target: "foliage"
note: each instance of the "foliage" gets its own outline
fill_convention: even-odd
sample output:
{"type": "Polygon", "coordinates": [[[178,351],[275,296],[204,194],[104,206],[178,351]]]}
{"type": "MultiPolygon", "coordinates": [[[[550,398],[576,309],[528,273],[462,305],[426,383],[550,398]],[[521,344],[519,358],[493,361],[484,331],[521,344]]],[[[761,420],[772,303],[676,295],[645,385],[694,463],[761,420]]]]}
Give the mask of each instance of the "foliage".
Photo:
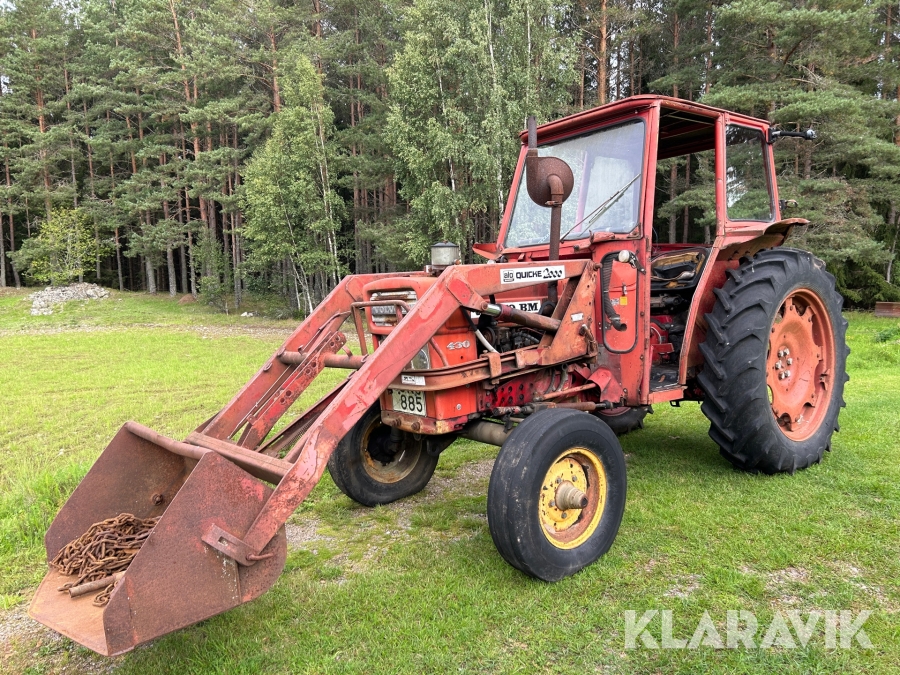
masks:
{"type": "Polygon", "coordinates": [[[323,97],[324,91],[320,77],[307,57],[294,53],[283,71],[285,107],[275,115],[271,136],[246,167],[243,203],[246,220],[244,234],[252,249],[246,265],[251,268],[262,269],[279,261],[285,261],[306,299],[302,306],[309,312],[340,279],[345,271],[339,257],[337,235],[343,211],[343,203],[334,188],[333,169],[336,151],[333,142],[333,116],[323,97]],[[321,281],[317,293],[309,287],[310,276],[321,281]]]}
{"type": "MultiPolygon", "coordinates": [[[[900,5],[866,0],[826,0],[812,4],[787,0],[595,0],[551,2],[547,0],[339,0],[301,4],[281,0],[25,0],[0,6],[0,253],[19,250],[56,208],[83,210],[91,219],[96,262],[85,274],[104,285],[205,295],[221,307],[235,307],[252,288],[275,293],[307,311],[347,271],[366,273],[418,267],[435,239],[456,241],[471,260],[470,244],[495,238],[527,114],[544,121],[634,94],[663,93],[762,117],[784,129],[815,128],[817,141],[780,140],[775,146],[780,194],[801,204],[790,216],[809,218],[811,225],[794,240],[826,259],[849,303],[861,306],[897,295],[900,267],[895,264],[900,228],[900,5]],[[284,196],[294,234],[273,206],[278,195],[284,196]]],[[[711,241],[716,223],[711,206],[711,165],[701,152],[660,162],[656,229],[673,241],[711,241]]],[[[0,265],[0,285],[20,282],[10,265],[0,265]]]]}
{"type": "Polygon", "coordinates": [[[86,270],[94,261],[96,253],[92,223],[83,211],[71,209],[59,209],[52,212],[50,218],[41,225],[39,234],[25,241],[21,249],[11,255],[13,262],[20,271],[40,282],[48,282],[54,286],[66,285],[83,276],[86,270]]]}
{"type": "Polygon", "coordinates": [[[875,342],[883,343],[900,340],[900,324],[898,324],[884,329],[876,333],[874,337],[875,342]]]}
{"type": "Polygon", "coordinates": [[[517,135],[529,114],[536,114],[543,122],[563,110],[575,75],[572,65],[575,55],[570,43],[555,39],[554,27],[568,7],[563,3],[520,1],[471,0],[449,4],[435,0],[419,0],[407,13],[403,47],[391,68],[392,104],[385,134],[396,157],[402,195],[409,201],[410,214],[387,231],[384,243],[413,266],[424,262],[433,241],[455,241],[468,256],[471,243],[493,239],[502,213],[519,146],[517,135]]]}

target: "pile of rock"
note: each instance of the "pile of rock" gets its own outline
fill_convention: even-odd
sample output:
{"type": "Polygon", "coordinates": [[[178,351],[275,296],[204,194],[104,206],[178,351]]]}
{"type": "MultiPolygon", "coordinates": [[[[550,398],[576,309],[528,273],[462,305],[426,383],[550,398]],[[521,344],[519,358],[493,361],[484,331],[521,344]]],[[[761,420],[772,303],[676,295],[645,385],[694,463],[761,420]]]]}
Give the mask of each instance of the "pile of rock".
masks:
{"type": "Polygon", "coordinates": [[[60,287],[49,286],[42,291],[36,292],[27,297],[32,301],[31,315],[51,315],[55,305],[74,300],[99,300],[109,296],[109,290],[95,284],[87,283],[79,283],[60,287]]]}

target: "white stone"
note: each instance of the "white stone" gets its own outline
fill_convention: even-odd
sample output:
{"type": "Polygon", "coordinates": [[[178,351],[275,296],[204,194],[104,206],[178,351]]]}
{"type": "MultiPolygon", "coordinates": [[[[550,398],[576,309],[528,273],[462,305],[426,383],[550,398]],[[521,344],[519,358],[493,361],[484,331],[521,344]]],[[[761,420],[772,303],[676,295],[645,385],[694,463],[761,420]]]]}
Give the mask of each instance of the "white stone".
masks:
{"type": "Polygon", "coordinates": [[[99,300],[109,296],[109,290],[95,284],[85,283],[79,283],[61,287],[48,286],[43,291],[39,291],[28,296],[32,301],[31,315],[51,315],[55,305],[74,300],[99,300]]]}

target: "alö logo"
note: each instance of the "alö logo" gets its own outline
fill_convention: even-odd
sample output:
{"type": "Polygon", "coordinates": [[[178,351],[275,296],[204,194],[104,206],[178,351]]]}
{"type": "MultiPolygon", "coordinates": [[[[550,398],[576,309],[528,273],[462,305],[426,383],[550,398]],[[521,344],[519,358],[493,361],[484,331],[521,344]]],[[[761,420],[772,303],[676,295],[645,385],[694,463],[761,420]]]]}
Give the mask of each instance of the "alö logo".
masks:
{"type": "Polygon", "coordinates": [[[516,283],[531,281],[550,281],[562,279],[565,275],[565,266],[544,266],[542,267],[534,267],[503,269],[501,276],[501,284],[516,283]]]}
{"type": "Polygon", "coordinates": [[[690,637],[676,637],[673,627],[673,610],[654,610],[641,613],[631,610],[625,611],[625,649],[647,648],[652,649],[696,649],[700,647],[725,648],[791,648],[804,647],[813,640],[823,642],[826,648],[852,648],[855,641],[859,648],[874,648],[862,626],[872,613],[868,609],[855,614],[848,610],[811,611],[807,613],[792,610],[783,612],[777,611],[767,626],[761,625],[754,613],[743,610],[727,610],[725,618],[725,639],[708,613],[704,612],[690,637]]]}

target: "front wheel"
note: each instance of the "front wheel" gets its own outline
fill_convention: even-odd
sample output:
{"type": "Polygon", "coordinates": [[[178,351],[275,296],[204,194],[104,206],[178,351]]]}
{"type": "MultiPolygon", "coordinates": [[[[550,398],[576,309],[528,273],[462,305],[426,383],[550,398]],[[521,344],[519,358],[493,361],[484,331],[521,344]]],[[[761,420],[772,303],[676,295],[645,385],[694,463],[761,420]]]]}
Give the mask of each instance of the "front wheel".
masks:
{"type": "Polygon", "coordinates": [[[697,379],[706,396],[702,409],[710,422],[710,436],[720,446],[721,452],[736,468],[771,474],[802,469],[820,461],[825,450],[830,449],[832,434],[837,428],[846,376],[846,320],[841,316],[842,299],[835,289],[834,278],[826,272],[824,263],[806,251],[779,248],[759,253],[731,271],[725,285],[716,291],[717,299],[712,312],[706,315],[708,327],[706,340],[700,347],[706,363],[697,379]]]}
{"type": "Polygon", "coordinates": [[[617,534],[624,512],[627,485],[624,455],[616,437],[610,428],[591,415],[567,409],[549,409],[532,414],[515,428],[502,447],[493,467],[489,485],[487,505],[489,529],[497,549],[506,561],[526,574],[547,581],[555,581],[575,573],[594,562],[610,548],[617,534]]]}
{"type": "Polygon", "coordinates": [[[380,407],[377,403],[369,409],[337,446],[328,461],[328,469],[336,485],[345,495],[366,506],[386,504],[419,492],[427,485],[436,468],[438,457],[427,452],[425,438],[417,440],[412,434],[393,429],[382,423],[380,407]]]}

